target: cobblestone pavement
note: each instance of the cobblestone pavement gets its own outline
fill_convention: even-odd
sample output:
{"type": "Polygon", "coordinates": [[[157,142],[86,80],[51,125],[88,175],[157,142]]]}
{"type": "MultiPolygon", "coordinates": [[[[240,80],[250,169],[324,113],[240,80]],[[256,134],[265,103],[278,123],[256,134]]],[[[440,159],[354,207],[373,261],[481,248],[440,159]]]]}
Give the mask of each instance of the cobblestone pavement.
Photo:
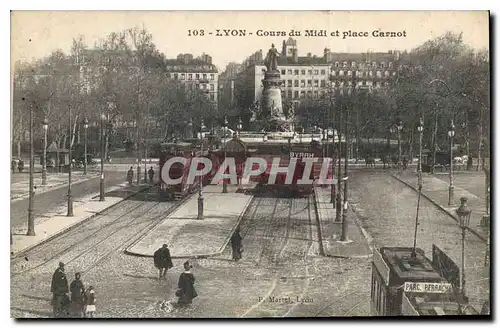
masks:
{"type": "Polygon", "coordinates": [[[84,283],[92,285],[96,288],[98,317],[213,317],[325,316],[340,315],[368,315],[369,303],[370,264],[368,259],[347,260],[319,257],[317,231],[314,213],[313,198],[286,199],[257,197],[250,206],[241,224],[244,248],[243,259],[236,263],[231,260],[230,245],[218,258],[196,259],[191,260],[197,281],[195,286],[199,294],[190,308],[167,313],[161,310],[157,304],[163,300],[173,300],[177,282],[184,259],[174,260],[174,268],[169,271],[165,280],[159,281],[151,258],[127,256],[121,251],[140,236],[160,215],[164,216],[174,203],[142,203],[136,200],[128,200],[121,206],[111,210],[98,218],[34,250],[27,263],[23,258],[12,260],[11,289],[11,314],[15,317],[47,317],[51,316],[50,297],[50,278],[59,260],[65,261],[68,279],[72,279],[74,271],[81,271],[84,283]]]}
{"type": "MultiPolygon", "coordinates": [[[[359,216],[363,226],[373,238],[376,247],[387,246],[412,246],[413,242],[417,201],[417,193],[397,180],[384,173],[357,172],[352,174],[351,181],[351,203],[359,216]]],[[[461,231],[455,220],[442,212],[428,200],[422,197],[420,205],[419,222],[417,238],[417,247],[422,248],[428,256],[432,257],[432,244],[435,244],[449,255],[460,268],[461,262],[461,231]]],[[[479,302],[489,297],[489,268],[484,267],[486,244],[474,235],[469,232],[466,236],[465,256],[466,270],[466,290],[472,302],[479,302]]]]}
{"type": "MultiPolygon", "coordinates": [[[[66,204],[67,200],[67,187],[62,187],[39,194],[35,193],[34,202],[34,218],[42,216],[50,209],[66,204]]],[[[24,199],[11,201],[10,210],[11,211],[10,215],[11,227],[22,226],[27,221],[28,198],[24,199]]],[[[78,201],[78,199],[92,193],[99,193],[99,177],[95,177],[86,181],[76,184],[72,188],[73,201],[78,201]]],[[[105,189],[115,185],[116,185],[125,181],[125,176],[123,172],[118,172],[110,171],[105,173],[105,189]]]]}

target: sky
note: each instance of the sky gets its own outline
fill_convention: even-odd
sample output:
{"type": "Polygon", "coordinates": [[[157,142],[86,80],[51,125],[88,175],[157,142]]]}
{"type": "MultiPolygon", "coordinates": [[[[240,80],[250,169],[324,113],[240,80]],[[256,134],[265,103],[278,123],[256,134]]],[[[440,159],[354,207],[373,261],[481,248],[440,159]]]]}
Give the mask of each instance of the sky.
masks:
{"type": "Polygon", "coordinates": [[[29,60],[46,56],[56,49],[60,49],[69,54],[73,37],[83,34],[86,44],[93,47],[95,41],[111,32],[118,32],[128,28],[144,27],[152,33],[154,42],[159,50],[165,54],[167,58],[174,58],[180,53],[191,53],[196,57],[204,53],[211,55],[215,64],[221,72],[229,61],[241,62],[250,55],[260,49],[266,54],[272,43],[281,51],[282,40],[287,39],[291,30],[300,31],[302,36],[296,37],[300,56],[305,56],[309,52],[315,55],[322,56],[324,48],[330,48],[332,52],[364,52],[368,50],[385,52],[389,50],[410,50],[428,40],[442,35],[448,31],[463,33],[464,42],[476,49],[489,49],[489,19],[487,11],[359,11],[355,12],[343,11],[229,11],[222,12],[210,11],[18,11],[13,11],[11,15],[11,64],[18,60],[29,60]],[[246,31],[246,36],[217,36],[217,30],[229,30],[233,29],[246,31]],[[400,37],[375,37],[372,31],[391,32],[399,32],[400,37]],[[305,36],[305,30],[325,30],[327,36],[305,36]],[[258,36],[265,31],[274,31],[283,32],[287,36],[258,36]],[[202,29],[205,35],[200,36],[202,29]],[[196,30],[199,36],[194,36],[196,30]]]}

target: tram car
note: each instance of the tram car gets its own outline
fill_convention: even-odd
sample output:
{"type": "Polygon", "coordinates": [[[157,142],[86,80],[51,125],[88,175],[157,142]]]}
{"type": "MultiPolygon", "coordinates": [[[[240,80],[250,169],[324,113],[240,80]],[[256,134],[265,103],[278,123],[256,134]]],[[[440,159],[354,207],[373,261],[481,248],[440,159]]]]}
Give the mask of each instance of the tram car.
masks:
{"type": "MultiPolygon", "coordinates": [[[[199,149],[196,149],[196,146],[191,143],[181,142],[176,142],[174,143],[162,143],[162,149],[159,155],[160,179],[160,194],[165,195],[166,198],[175,200],[182,199],[188,195],[194,193],[200,188],[200,184],[206,185],[210,182],[218,168],[218,159],[207,151],[204,151],[203,157],[209,157],[212,161],[212,167],[211,171],[203,176],[196,176],[193,183],[189,183],[188,176],[193,159],[202,155],[199,149]],[[168,159],[173,157],[183,157],[187,159],[185,165],[181,163],[173,163],[170,168],[168,173],[171,179],[183,178],[180,184],[170,185],[165,182],[161,173],[164,165],[168,159]]],[[[204,164],[198,163],[198,169],[202,168],[204,164]]]]}
{"type": "Polygon", "coordinates": [[[407,247],[383,247],[378,250],[374,250],[372,264],[371,296],[370,311],[372,316],[432,315],[448,315],[460,304],[466,303],[465,298],[457,293],[456,283],[448,277],[445,278],[443,272],[436,267],[436,262],[441,260],[436,258],[437,253],[433,253],[433,261],[426,257],[424,251],[418,248],[414,249],[407,247]]]}
{"type": "MultiPolygon", "coordinates": [[[[265,188],[274,190],[292,196],[303,196],[310,195],[313,191],[313,184],[319,179],[322,166],[322,153],[320,148],[311,147],[308,145],[294,145],[284,150],[285,154],[280,155],[279,167],[288,167],[291,158],[296,158],[297,160],[293,174],[291,184],[286,184],[287,172],[280,172],[276,174],[276,179],[274,184],[269,184],[269,179],[273,163],[273,159],[277,156],[267,155],[256,155],[265,159],[267,164],[265,172],[251,180],[258,182],[258,188],[265,188]],[[309,178],[313,182],[310,184],[298,184],[298,180],[302,180],[306,164],[305,158],[316,158],[317,160],[313,165],[309,178]]],[[[332,169],[330,164],[328,168],[327,178],[332,178],[332,169]]]]}

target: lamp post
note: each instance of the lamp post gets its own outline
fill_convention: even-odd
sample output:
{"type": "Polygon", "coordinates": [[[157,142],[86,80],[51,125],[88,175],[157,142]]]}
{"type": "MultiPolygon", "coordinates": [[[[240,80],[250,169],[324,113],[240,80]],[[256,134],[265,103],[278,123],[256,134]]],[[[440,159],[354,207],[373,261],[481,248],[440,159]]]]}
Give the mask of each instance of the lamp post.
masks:
{"type": "Polygon", "coordinates": [[[454,184],[453,178],[454,180],[453,173],[453,138],[455,134],[454,128],[455,128],[453,121],[452,119],[451,122],[450,128],[448,132],[448,136],[450,137],[450,160],[449,181],[449,197],[448,206],[450,206],[454,205],[454,187],[453,182],[454,184]]]}
{"type": "MultiPolygon", "coordinates": [[[[345,150],[344,175],[343,182],[344,184],[343,189],[344,187],[343,203],[342,220],[341,241],[347,241],[347,230],[348,224],[347,220],[348,198],[348,122],[349,110],[350,109],[346,108],[345,119],[345,128],[344,132],[345,140],[344,146],[345,150]]],[[[355,91],[354,87],[352,91],[355,91]]]]}
{"type": "Polygon", "coordinates": [[[143,182],[146,183],[148,182],[147,177],[148,177],[147,172],[147,144],[145,140],[143,140],[144,154],[144,177],[143,182]]]}
{"type": "Polygon", "coordinates": [[[73,133],[72,135],[71,114],[72,116],[71,110],[71,106],[69,106],[68,108],[69,116],[68,114],[69,120],[68,118],[69,128],[69,159],[68,180],[68,184],[67,205],[67,216],[72,218],[73,214],[73,209],[72,192],[71,188],[72,180],[72,139],[73,133]]]}
{"type": "Polygon", "coordinates": [[[421,160],[422,156],[422,145],[424,124],[422,118],[420,118],[419,124],[417,128],[417,129],[419,133],[419,149],[418,172],[418,195],[417,208],[415,222],[414,239],[414,243],[412,253],[412,257],[416,259],[416,246],[417,234],[419,215],[419,208],[421,196],[422,186],[423,182],[422,179],[421,160]]]}
{"type": "Polygon", "coordinates": [[[35,236],[34,223],[33,209],[34,187],[33,179],[34,161],[33,137],[33,105],[30,105],[30,113],[29,117],[30,125],[29,135],[30,139],[30,158],[29,181],[29,193],[28,216],[28,225],[27,236],[35,236]]]}
{"type": "Polygon", "coordinates": [[[458,214],[459,220],[459,225],[462,231],[462,238],[461,243],[462,247],[461,258],[461,292],[464,297],[465,295],[465,256],[464,252],[465,244],[465,231],[468,227],[470,223],[471,210],[467,204],[467,197],[463,197],[460,199],[461,203],[460,207],[456,211],[457,216],[458,214]]]}
{"type": "Polygon", "coordinates": [[[105,138],[104,133],[104,121],[106,117],[105,117],[104,113],[103,113],[100,118],[100,122],[101,142],[101,153],[100,174],[100,194],[99,201],[103,201],[105,200],[104,193],[104,152],[105,148],[104,141],[105,138]]]}
{"type": "Polygon", "coordinates": [[[401,131],[403,127],[402,125],[402,121],[399,121],[397,125],[396,126],[397,131],[398,135],[398,166],[400,166],[402,162],[402,157],[401,140],[401,131]]]}
{"type": "Polygon", "coordinates": [[[43,153],[43,157],[42,176],[42,185],[46,185],[47,183],[47,172],[46,167],[47,155],[46,151],[47,147],[47,136],[48,126],[48,122],[46,118],[44,118],[43,123],[44,136],[43,153]]]}
{"type": "MultiPolygon", "coordinates": [[[[228,124],[227,117],[225,117],[224,120],[223,139],[224,137],[224,161],[226,160],[227,156],[226,141],[227,143],[226,137],[227,139],[227,128],[228,124]]],[[[223,177],[223,184],[222,193],[228,193],[227,186],[227,182],[225,177],[223,177]]]]}
{"type": "Polygon", "coordinates": [[[83,123],[85,133],[84,134],[84,173],[82,174],[87,175],[87,151],[88,133],[88,122],[87,118],[85,118],[83,123]]]}
{"type": "Polygon", "coordinates": [[[392,153],[390,143],[391,136],[396,133],[397,130],[395,126],[393,125],[389,127],[390,136],[389,134],[388,145],[389,149],[388,150],[388,154],[390,162],[388,162],[393,164],[394,165],[396,163],[392,163],[392,153]]]}
{"type": "MultiPolygon", "coordinates": [[[[203,176],[201,176],[200,179],[200,183],[198,197],[198,214],[197,219],[201,220],[202,219],[204,218],[204,207],[203,190],[202,192],[203,186],[203,176]]],[[[205,127],[203,121],[204,120],[201,120],[200,131],[198,138],[200,141],[200,146],[201,150],[200,157],[203,157],[203,146],[204,136],[205,138],[204,131],[203,133],[205,127]]]]}
{"type": "Polygon", "coordinates": [[[241,116],[238,121],[238,122],[237,126],[238,138],[240,138],[240,134],[243,127],[242,125],[242,121],[241,116]]]}

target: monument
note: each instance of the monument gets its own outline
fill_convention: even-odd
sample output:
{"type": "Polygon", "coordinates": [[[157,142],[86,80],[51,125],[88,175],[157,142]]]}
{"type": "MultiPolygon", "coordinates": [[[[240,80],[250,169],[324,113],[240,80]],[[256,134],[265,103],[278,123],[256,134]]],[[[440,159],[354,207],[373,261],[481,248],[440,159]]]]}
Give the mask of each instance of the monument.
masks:
{"type": "Polygon", "coordinates": [[[292,126],[289,120],[287,120],[284,114],[281,95],[281,86],[282,82],[278,68],[278,62],[279,54],[273,43],[271,48],[266,56],[264,63],[267,69],[263,81],[262,79],[263,86],[262,109],[266,115],[273,114],[278,117],[278,121],[281,131],[292,131],[292,126]]]}

